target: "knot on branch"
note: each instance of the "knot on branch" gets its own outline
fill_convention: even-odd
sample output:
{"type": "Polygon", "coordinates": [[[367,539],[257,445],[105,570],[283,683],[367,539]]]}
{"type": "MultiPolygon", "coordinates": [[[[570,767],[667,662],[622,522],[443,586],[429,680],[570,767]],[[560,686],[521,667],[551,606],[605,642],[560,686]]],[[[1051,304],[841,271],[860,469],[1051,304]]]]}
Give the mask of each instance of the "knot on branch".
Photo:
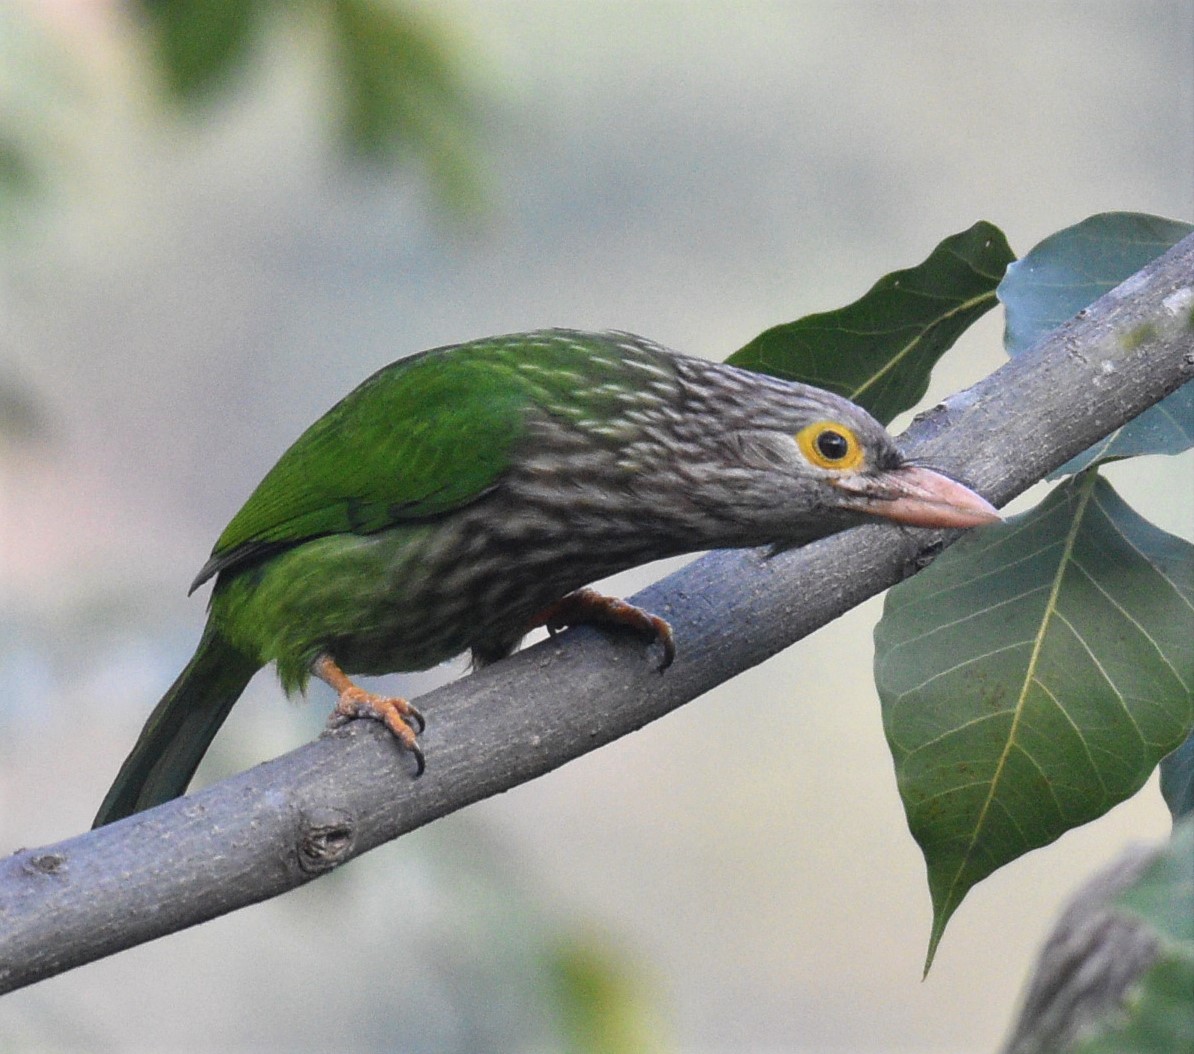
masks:
{"type": "Polygon", "coordinates": [[[303,872],[313,876],[332,870],[351,856],[356,839],[357,825],[355,815],[345,810],[330,807],[304,811],[300,814],[299,827],[296,847],[299,866],[303,872]]]}
{"type": "Polygon", "coordinates": [[[22,864],[23,868],[27,873],[37,875],[56,875],[66,871],[66,858],[62,855],[51,853],[41,853],[34,855],[28,855],[22,864]]]}

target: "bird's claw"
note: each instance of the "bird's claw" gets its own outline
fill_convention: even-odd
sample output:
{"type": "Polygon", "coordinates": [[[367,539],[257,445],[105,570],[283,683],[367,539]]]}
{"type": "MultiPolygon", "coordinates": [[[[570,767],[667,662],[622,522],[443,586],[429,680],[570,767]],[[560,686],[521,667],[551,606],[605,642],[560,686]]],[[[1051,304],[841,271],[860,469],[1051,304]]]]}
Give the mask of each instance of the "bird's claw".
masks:
{"type": "Polygon", "coordinates": [[[659,667],[661,672],[673,663],[676,653],[674,635],[670,625],[666,620],[620,599],[606,596],[592,589],[582,588],[566,595],[541,612],[532,625],[543,625],[552,637],[569,625],[588,624],[626,628],[660,644],[663,654],[659,667]]]}
{"type": "Polygon", "coordinates": [[[426,728],[426,721],[420,710],[419,710],[407,701],[407,717],[413,720],[417,726],[417,734],[422,734],[426,728]]]}
{"type": "Polygon", "coordinates": [[[659,665],[660,672],[667,669],[674,662],[676,655],[676,648],[674,636],[670,623],[660,617],[651,615],[652,627],[663,651],[663,656],[659,665]]]}
{"type": "Polygon", "coordinates": [[[335,708],[329,716],[327,724],[329,728],[338,728],[353,720],[364,718],[379,721],[387,728],[404,749],[414,756],[416,763],[416,776],[421,776],[425,770],[425,758],[416,736],[425,730],[426,722],[420,711],[402,697],[381,697],[353,685],[341,691],[335,708]],[[417,732],[411,727],[412,723],[417,727],[417,732]]]}
{"type": "Polygon", "coordinates": [[[403,747],[415,757],[417,767],[416,776],[422,775],[425,769],[425,758],[416,736],[425,730],[426,723],[421,712],[402,697],[384,697],[368,692],[354,684],[330,655],[325,654],[316,658],[310,667],[312,674],[322,680],[338,693],[337,705],[328,719],[328,729],[338,728],[354,719],[365,718],[381,721],[403,747]],[[412,723],[417,726],[417,732],[411,727],[412,723]]]}

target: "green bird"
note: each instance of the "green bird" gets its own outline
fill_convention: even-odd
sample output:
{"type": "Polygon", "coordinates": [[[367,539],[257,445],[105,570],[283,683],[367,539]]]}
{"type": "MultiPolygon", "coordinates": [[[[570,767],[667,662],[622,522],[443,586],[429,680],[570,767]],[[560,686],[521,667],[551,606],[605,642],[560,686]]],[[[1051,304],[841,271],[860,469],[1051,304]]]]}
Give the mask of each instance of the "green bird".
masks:
{"type": "Polygon", "coordinates": [[[283,455],[222,533],[190,590],[215,577],[207,621],[195,654],[155,708],[96,816],[97,827],[181,795],[223,721],[255,672],[273,661],[286,693],[303,692],[314,675],[339,695],[331,723],[367,716],[383,722],[423,769],[421,714],[403,698],[381,698],[356,686],[348,675],[426,669],[467,650],[480,665],[506,657],[532,627],[583,623],[626,626],[661,643],[666,666],[673,653],[670,627],[661,618],[583,588],[588,582],[661,557],[715,548],[792,547],[877,518],[925,527],[968,527],[999,518],[985,499],[941,474],[906,462],[887,431],[864,410],[829,392],[682,355],[631,334],[550,330],[496,337],[427,351],[378,370],[312,425],[283,455]]]}

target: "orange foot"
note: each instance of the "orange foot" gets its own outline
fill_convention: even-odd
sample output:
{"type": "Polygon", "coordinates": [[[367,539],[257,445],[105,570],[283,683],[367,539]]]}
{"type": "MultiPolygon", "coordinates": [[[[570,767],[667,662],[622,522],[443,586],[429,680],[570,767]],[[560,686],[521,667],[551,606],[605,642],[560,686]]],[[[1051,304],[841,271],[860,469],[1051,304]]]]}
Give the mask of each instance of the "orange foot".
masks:
{"type": "Polygon", "coordinates": [[[417,766],[416,777],[425,771],[425,759],[411,724],[416,725],[419,734],[425,729],[425,721],[421,713],[405,699],[398,697],[382,697],[366,691],[355,685],[330,656],[322,655],[311,666],[312,673],[338,693],[338,702],[328,720],[328,728],[340,727],[352,719],[365,718],[381,721],[405,749],[415,756],[417,766]]]}
{"type": "Polygon", "coordinates": [[[590,588],[582,588],[566,595],[538,613],[528,628],[544,626],[552,636],[566,626],[584,624],[626,628],[661,644],[663,657],[659,667],[661,671],[671,665],[675,657],[675,644],[672,630],[667,621],[620,599],[606,596],[590,588]]]}

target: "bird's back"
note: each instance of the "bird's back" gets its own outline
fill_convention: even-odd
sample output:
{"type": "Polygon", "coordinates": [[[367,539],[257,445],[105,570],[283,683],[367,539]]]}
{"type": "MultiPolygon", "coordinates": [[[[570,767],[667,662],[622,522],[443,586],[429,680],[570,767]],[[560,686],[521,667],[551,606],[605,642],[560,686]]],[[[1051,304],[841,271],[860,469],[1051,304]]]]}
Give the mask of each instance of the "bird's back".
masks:
{"type": "Polygon", "coordinates": [[[210,558],[193,583],[192,590],[217,573],[249,563],[305,540],[333,533],[370,534],[398,524],[437,517],[477,500],[495,486],[509,468],[519,441],[524,438],[528,408],[601,432],[624,420],[626,403],[655,384],[674,385],[665,350],[628,334],[547,330],[492,338],[434,349],[390,364],[369,377],[305,431],[271,469],[221,535],[210,558]]]}

